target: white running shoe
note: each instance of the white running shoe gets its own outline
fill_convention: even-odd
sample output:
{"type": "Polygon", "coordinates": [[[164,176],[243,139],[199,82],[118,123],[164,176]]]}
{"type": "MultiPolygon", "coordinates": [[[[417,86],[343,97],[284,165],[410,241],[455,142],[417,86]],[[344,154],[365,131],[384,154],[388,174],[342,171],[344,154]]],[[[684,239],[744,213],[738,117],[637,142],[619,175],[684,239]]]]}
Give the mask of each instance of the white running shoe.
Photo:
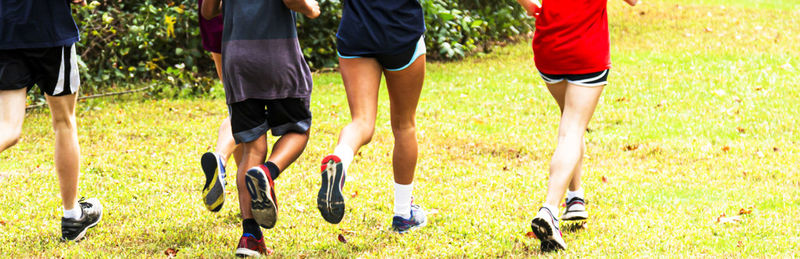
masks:
{"type": "Polygon", "coordinates": [[[566,199],[566,207],[564,212],[560,219],[568,221],[575,220],[584,220],[588,218],[588,212],[586,211],[585,202],[583,198],[579,197],[574,197],[571,199],[566,199]]]}
{"type": "Polygon", "coordinates": [[[566,249],[566,245],[563,239],[562,234],[558,226],[558,219],[554,216],[550,210],[544,207],[541,207],[536,217],[531,221],[531,227],[533,232],[541,242],[541,249],[543,252],[547,252],[566,249]]]}

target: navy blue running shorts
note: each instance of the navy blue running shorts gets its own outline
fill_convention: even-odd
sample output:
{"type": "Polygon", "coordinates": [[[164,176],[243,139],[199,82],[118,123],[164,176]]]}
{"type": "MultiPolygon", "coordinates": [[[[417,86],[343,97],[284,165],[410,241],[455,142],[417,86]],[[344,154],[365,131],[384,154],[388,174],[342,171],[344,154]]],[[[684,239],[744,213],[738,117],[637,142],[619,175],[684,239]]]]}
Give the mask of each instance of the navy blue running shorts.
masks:
{"type": "Polygon", "coordinates": [[[375,58],[383,67],[385,69],[389,71],[400,71],[405,69],[411,65],[418,58],[426,53],[426,48],[424,40],[424,36],[421,36],[419,40],[412,45],[405,48],[403,51],[398,54],[381,54],[359,55],[350,55],[337,51],[338,56],[343,59],[366,58],[375,58]]]}

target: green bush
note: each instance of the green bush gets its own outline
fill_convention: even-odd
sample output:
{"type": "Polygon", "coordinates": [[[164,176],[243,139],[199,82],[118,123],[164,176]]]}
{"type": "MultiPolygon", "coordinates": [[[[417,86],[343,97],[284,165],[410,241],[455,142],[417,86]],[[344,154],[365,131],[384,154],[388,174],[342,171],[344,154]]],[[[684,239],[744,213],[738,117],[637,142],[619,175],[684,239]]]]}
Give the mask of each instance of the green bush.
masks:
{"type": "MultiPolygon", "coordinates": [[[[83,89],[93,92],[102,87],[154,79],[163,80],[179,88],[168,92],[193,93],[204,93],[209,91],[210,81],[216,78],[215,74],[212,61],[201,47],[198,23],[197,0],[96,0],[77,10],[76,21],[80,24],[82,41],[77,44],[82,62],[82,77],[89,87],[83,89]]],[[[478,51],[489,51],[492,42],[509,39],[532,30],[531,21],[513,0],[478,0],[423,0],[421,3],[425,11],[427,28],[426,39],[429,57],[435,59],[459,59],[478,51]]],[[[322,15],[317,19],[298,18],[298,31],[303,52],[312,68],[336,67],[335,35],[341,15],[341,0],[320,0],[322,15]]]]}
{"type": "Polygon", "coordinates": [[[82,79],[86,82],[91,82],[85,90],[96,91],[95,87],[106,87],[122,83],[139,82],[143,80],[155,79],[166,80],[171,84],[179,88],[177,92],[206,92],[211,84],[202,81],[212,79],[199,76],[198,67],[203,67],[203,74],[213,72],[213,63],[202,50],[199,35],[197,4],[195,0],[172,1],[154,0],[133,1],[129,0],[100,0],[90,2],[86,7],[78,8],[76,20],[81,30],[81,40],[78,47],[82,62],[82,79]]]}

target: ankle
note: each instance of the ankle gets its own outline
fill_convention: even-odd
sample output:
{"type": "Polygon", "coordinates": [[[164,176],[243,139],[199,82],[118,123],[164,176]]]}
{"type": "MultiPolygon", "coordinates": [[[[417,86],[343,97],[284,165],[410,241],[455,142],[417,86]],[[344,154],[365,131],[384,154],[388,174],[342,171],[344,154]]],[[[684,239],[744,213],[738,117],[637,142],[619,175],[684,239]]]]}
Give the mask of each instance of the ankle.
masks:
{"type": "Polygon", "coordinates": [[[248,234],[252,235],[255,239],[259,240],[263,238],[263,235],[261,231],[260,227],[256,221],[252,218],[248,218],[250,219],[244,219],[242,223],[243,229],[243,235],[248,234]]]}

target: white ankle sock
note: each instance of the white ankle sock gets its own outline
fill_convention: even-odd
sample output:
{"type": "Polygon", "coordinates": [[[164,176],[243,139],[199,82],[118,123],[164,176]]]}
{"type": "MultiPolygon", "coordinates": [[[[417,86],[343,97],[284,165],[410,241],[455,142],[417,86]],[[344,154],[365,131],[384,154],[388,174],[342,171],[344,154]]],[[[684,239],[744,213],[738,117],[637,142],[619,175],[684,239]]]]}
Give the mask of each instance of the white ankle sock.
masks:
{"type": "Polygon", "coordinates": [[[394,215],[399,216],[406,219],[411,216],[411,207],[412,197],[413,183],[406,185],[394,183],[395,196],[394,207],[394,215]]]}
{"type": "Polygon", "coordinates": [[[64,218],[73,219],[79,219],[82,215],[82,211],[80,205],[76,203],[72,209],[68,210],[65,209],[63,210],[64,218]]]}
{"type": "Polygon", "coordinates": [[[575,197],[578,197],[582,199],[584,198],[584,192],[583,188],[581,188],[575,191],[567,191],[566,196],[567,200],[571,199],[575,197]]]}
{"type": "Polygon", "coordinates": [[[337,145],[334,151],[333,155],[335,155],[340,158],[343,164],[344,171],[346,172],[354,158],[354,151],[349,147],[345,145],[337,145]]]}
{"type": "Polygon", "coordinates": [[[554,218],[558,219],[558,214],[559,212],[557,207],[550,205],[546,203],[545,203],[541,206],[548,209],[554,218]]]}

